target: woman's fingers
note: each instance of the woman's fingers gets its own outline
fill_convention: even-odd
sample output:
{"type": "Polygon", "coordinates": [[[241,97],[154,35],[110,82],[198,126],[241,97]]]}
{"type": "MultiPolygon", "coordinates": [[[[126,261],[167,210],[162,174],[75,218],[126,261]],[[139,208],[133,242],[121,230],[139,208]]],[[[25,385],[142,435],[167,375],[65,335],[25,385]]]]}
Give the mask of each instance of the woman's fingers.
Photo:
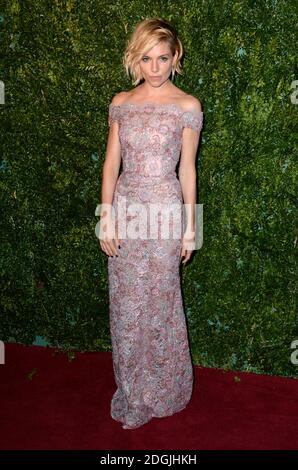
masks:
{"type": "Polygon", "coordinates": [[[111,245],[112,255],[117,256],[118,256],[118,251],[116,239],[114,239],[111,241],[111,245]]]}
{"type": "Polygon", "coordinates": [[[190,251],[186,250],[186,254],[183,261],[182,260],[183,265],[185,263],[190,259],[191,253],[190,251]]]}
{"type": "Polygon", "coordinates": [[[109,256],[111,255],[110,250],[107,240],[100,240],[101,249],[109,256]]]}
{"type": "Polygon", "coordinates": [[[118,256],[118,251],[116,245],[116,243],[114,239],[104,239],[106,240],[102,240],[100,244],[103,251],[109,256],[118,256]]]}
{"type": "Polygon", "coordinates": [[[113,223],[109,219],[105,225],[103,221],[102,222],[102,230],[104,234],[104,235],[100,240],[100,245],[102,250],[109,256],[118,256],[118,246],[120,245],[118,237],[117,229],[117,225],[115,229],[113,223]]]}
{"type": "Polygon", "coordinates": [[[106,242],[106,245],[107,251],[106,251],[109,256],[113,256],[117,253],[115,253],[114,244],[112,240],[110,240],[106,242]]]}
{"type": "Polygon", "coordinates": [[[190,258],[192,253],[195,248],[195,238],[191,236],[189,237],[187,237],[187,233],[185,233],[183,239],[181,253],[181,258],[185,258],[184,259],[182,262],[184,265],[190,258]]]}
{"type": "Polygon", "coordinates": [[[188,260],[190,255],[189,254],[188,250],[184,247],[186,246],[183,246],[181,252],[181,261],[183,257],[185,259],[181,262],[184,263],[188,260]]]}
{"type": "Polygon", "coordinates": [[[102,241],[100,242],[102,250],[109,256],[110,255],[108,246],[106,242],[107,241],[102,241]]]}
{"type": "Polygon", "coordinates": [[[183,257],[184,258],[182,262],[184,265],[190,258],[193,250],[192,249],[188,249],[186,248],[186,244],[184,244],[181,251],[181,261],[183,257]]]}
{"type": "Polygon", "coordinates": [[[113,251],[116,256],[118,256],[118,247],[120,246],[120,242],[119,241],[117,228],[116,227],[115,237],[112,241],[113,245],[113,251]]]}

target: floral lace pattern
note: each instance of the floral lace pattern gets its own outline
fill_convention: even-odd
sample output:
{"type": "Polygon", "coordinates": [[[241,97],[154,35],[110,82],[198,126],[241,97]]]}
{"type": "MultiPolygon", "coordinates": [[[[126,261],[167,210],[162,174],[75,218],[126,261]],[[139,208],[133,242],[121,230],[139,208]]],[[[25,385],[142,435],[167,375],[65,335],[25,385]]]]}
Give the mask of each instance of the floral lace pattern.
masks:
{"type": "MultiPolygon", "coordinates": [[[[111,401],[111,417],[121,422],[124,429],[133,429],[145,424],[153,418],[169,416],[185,408],[191,397],[193,386],[193,369],[189,347],[186,321],[183,306],[179,271],[182,236],[178,239],[120,239],[121,247],[118,251],[118,257],[108,257],[109,295],[109,312],[114,376],[117,387],[111,401]]],[[[146,205],[152,203],[177,203],[181,209],[183,200],[180,183],[176,176],[175,169],[180,157],[183,127],[188,127],[198,131],[202,128],[203,112],[184,111],[175,104],[161,104],[147,103],[140,105],[130,103],[115,105],[111,103],[109,107],[108,123],[118,122],[123,170],[117,181],[114,193],[113,204],[117,218],[117,203],[120,196],[125,196],[127,204],[134,202],[146,205]]]]}

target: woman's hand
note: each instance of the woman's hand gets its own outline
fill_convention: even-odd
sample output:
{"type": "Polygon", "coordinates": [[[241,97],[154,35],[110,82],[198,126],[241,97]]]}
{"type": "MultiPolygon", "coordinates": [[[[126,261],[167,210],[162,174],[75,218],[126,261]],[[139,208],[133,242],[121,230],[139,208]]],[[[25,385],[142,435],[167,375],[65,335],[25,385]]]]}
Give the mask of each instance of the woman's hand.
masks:
{"type": "Polygon", "coordinates": [[[181,256],[181,261],[184,256],[184,260],[182,262],[183,264],[187,262],[190,258],[192,253],[195,249],[195,238],[194,234],[193,236],[186,232],[183,237],[182,243],[181,256]]]}
{"type": "Polygon", "coordinates": [[[109,256],[118,256],[118,246],[120,249],[120,245],[118,237],[117,228],[115,226],[114,221],[112,217],[106,213],[104,213],[102,218],[100,219],[99,240],[100,245],[102,250],[109,256]]]}

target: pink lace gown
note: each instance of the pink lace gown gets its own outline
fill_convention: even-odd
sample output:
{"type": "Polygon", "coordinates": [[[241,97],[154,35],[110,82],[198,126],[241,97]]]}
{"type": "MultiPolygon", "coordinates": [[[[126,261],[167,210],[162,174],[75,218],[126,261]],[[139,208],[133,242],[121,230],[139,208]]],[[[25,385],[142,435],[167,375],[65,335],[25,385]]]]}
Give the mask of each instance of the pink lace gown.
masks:
{"type": "MultiPolygon", "coordinates": [[[[120,237],[121,248],[118,257],[108,257],[110,334],[111,334],[114,376],[117,387],[111,401],[111,418],[121,422],[124,429],[136,428],[156,417],[167,417],[185,408],[191,397],[193,386],[193,369],[188,340],[186,320],[183,307],[179,269],[183,229],[179,238],[160,238],[160,231],[157,239],[120,237]]],[[[127,103],[120,105],[110,104],[108,122],[118,121],[123,169],[116,183],[113,202],[116,217],[118,221],[117,203],[122,196],[127,208],[131,203],[138,203],[145,207],[150,203],[178,204],[182,213],[183,203],[181,187],[175,171],[180,157],[183,127],[187,127],[200,131],[202,126],[203,112],[185,111],[175,104],[158,104],[148,102],[144,104],[127,103]]],[[[125,212],[126,221],[132,220],[130,214],[125,212]]]]}

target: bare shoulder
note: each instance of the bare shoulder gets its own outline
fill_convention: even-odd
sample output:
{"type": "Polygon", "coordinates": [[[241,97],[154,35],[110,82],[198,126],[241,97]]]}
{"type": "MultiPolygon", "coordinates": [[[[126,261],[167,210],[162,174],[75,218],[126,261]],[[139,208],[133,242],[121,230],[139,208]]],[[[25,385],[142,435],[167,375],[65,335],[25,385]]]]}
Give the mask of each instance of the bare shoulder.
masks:
{"type": "Polygon", "coordinates": [[[202,107],[201,103],[199,99],[191,95],[188,94],[184,96],[181,102],[181,105],[185,111],[189,111],[202,112],[202,107]]]}
{"type": "Polygon", "coordinates": [[[111,101],[111,105],[112,104],[117,106],[123,104],[127,98],[129,92],[125,91],[121,91],[114,96],[113,97],[111,101]]]}

